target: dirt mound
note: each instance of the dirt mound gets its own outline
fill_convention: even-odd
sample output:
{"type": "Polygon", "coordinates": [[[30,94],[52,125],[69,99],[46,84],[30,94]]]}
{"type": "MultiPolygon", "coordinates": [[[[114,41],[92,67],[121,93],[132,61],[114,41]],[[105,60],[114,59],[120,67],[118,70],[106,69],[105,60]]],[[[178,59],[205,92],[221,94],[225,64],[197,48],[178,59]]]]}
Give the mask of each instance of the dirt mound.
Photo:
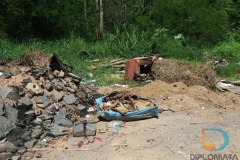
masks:
{"type": "Polygon", "coordinates": [[[49,68],[51,58],[51,54],[49,57],[46,53],[41,52],[43,51],[35,50],[37,51],[28,51],[21,54],[20,60],[12,62],[11,65],[29,66],[31,66],[44,67],[49,68]]]}
{"type": "Polygon", "coordinates": [[[211,108],[212,107],[230,109],[240,109],[239,107],[240,101],[240,97],[234,94],[229,92],[225,93],[216,93],[207,89],[206,88],[199,85],[195,85],[190,87],[188,87],[182,82],[178,82],[169,84],[161,81],[159,80],[154,81],[154,82],[141,87],[132,88],[131,91],[136,94],[143,97],[149,98],[153,100],[161,107],[166,108],[170,108],[176,111],[190,110],[201,109],[211,108]]]}
{"type": "Polygon", "coordinates": [[[210,66],[204,65],[196,67],[190,65],[187,61],[183,61],[171,60],[164,59],[162,60],[158,60],[154,62],[152,66],[152,70],[155,74],[157,80],[165,81],[165,82],[169,83],[178,82],[182,82],[188,86],[199,85],[203,86],[209,89],[213,89],[216,79],[216,72],[209,67],[210,66]]]}

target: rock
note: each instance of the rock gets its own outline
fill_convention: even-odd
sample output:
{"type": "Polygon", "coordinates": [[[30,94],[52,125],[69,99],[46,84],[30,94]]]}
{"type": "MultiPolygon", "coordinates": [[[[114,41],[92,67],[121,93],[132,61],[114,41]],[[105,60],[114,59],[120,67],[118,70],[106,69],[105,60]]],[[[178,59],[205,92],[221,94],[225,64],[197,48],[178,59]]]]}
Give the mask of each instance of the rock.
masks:
{"type": "Polygon", "coordinates": [[[58,77],[63,78],[65,74],[62,70],[61,70],[59,74],[58,73],[58,77]]]}
{"type": "Polygon", "coordinates": [[[96,122],[92,121],[88,121],[86,127],[86,134],[89,136],[94,136],[96,133],[96,122]]]}
{"type": "Polygon", "coordinates": [[[14,70],[10,72],[13,76],[15,76],[21,73],[21,71],[19,70],[14,71],[14,70]]]}
{"type": "Polygon", "coordinates": [[[54,123],[55,125],[64,126],[72,126],[73,125],[72,121],[66,118],[66,114],[62,112],[59,112],[58,114],[54,116],[54,123]]]}
{"type": "Polygon", "coordinates": [[[30,134],[32,134],[28,131],[22,132],[23,134],[21,136],[22,139],[30,140],[31,139],[30,134]]]}
{"type": "Polygon", "coordinates": [[[3,88],[0,88],[0,96],[1,98],[5,98],[7,94],[11,92],[13,90],[11,88],[7,87],[3,88]]]}
{"type": "Polygon", "coordinates": [[[4,109],[4,103],[2,98],[0,96],[0,116],[1,116],[5,114],[4,109]]]}
{"type": "Polygon", "coordinates": [[[53,80],[54,78],[55,77],[51,74],[48,75],[49,80],[53,80]]]}
{"type": "Polygon", "coordinates": [[[24,146],[25,146],[29,149],[30,148],[34,148],[32,147],[36,144],[37,140],[36,139],[32,139],[32,140],[25,143],[24,142],[24,146]]]}
{"type": "Polygon", "coordinates": [[[24,105],[28,106],[32,105],[32,102],[31,102],[29,97],[22,97],[22,98],[18,100],[18,104],[20,105],[24,105]]]}
{"type": "Polygon", "coordinates": [[[52,96],[51,97],[54,101],[55,102],[59,102],[62,98],[64,95],[62,92],[58,92],[58,91],[54,89],[52,92],[52,96]]]}
{"type": "Polygon", "coordinates": [[[44,108],[44,105],[42,104],[36,104],[38,107],[43,108],[44,108]]]}
{"type": "Polygon", "coordinates": [[[70,92],[75,93],[77,91],[73,89],[74,88],[66,87],[66,89],[70,92]]]}
{"type": "Polygon", "coordinates": [[[7,98],[16,102],[18,101],[20,97],[18,93],[16,91],[12,91],[8,93],[6,97],[7,98]]]}
{"type": "Polygon", "coordinates": [[[34,110],[36,116],[42,115],[41,114],[41,110],[34,110]]]}
{"type": "Polygon", "coordinates": [[[12,160],[20,160],[21,158],[20,154],[19,156],[14,156],[13,155],[12,160]]]}
{"type": "Polygon", "coordinates": [[[53,89],[52,85],[50,84],[52,83],[47,83],[46,82],[45,87],[48,91],[52,91],[53,89]]]}
{"type": "Polygon", "coordinates": [[[28,115],[24,118],[23,123],[27,125],[32,121],[35,119],[35,113],[31,113],[33,114],[26,114],[28,115]]]}
{"type": "Polygon", "coordinates": [[[34,110],[30,110],[30,111],[25,112],[25,115],[34,114],[35,114],[35,111],[34,110]]]}
{"type": "Polygon", "coordinates": [[[19,148],[18,153],[22,154],[26,152],[27,150],[27,149],[24,145],[24,147],[19,148]]]}
{"type": "MultiPolygon", "coordinates": [[[[43,104],[44,105],[40,106],[38,107],[45,108],[51,104],[50,99],[45,95],[43,96],[39,96],[38,98],[42,100],[43,104]]],[[[38,105],[38,104],[37,103],[37,105],[38,105]]]]}
{"type": "Polygon", "coordinates": [[[5,160],[9,159],[14,155],[11,153],[0,153],[0,160],[5,160]]]}
{"type": "Polygon", "coordinates": [[[42,120],[41,119],[37,117],[33,122],[34,123],[39,125],[42,124],[42,120]]]}
{"type": "Polygon", "coordinates": [[[42,122],[44,126],[47,126],[45,127],[51,126],[52,121],[50,120],[46,120],[42,122]]]}
{"type": "Polygon", "coordinates": [[[43,90],[36,84],[32,83],[28,83],[26,87],[28,89],[34,92],[36,96],[37,95],[42,95],[43,94],[43,90]]]}
{"type": "Polygon", "coordinates": [[[5,77],[3,78],[8,79],[12,77],[12,74],[9,72],[4,72],[1,77],[5,77]]]}
{"type": "Polygon", "coordinates": [[[63,89],[63,87],[61,86],[57,86],[59,85],[52,84],[53,88],[58,91],[62,91],[63,89]]]}
{"type": "Polygon", "coordinates": [[[73,95],[75,94],[71,94],[66,96],[62,99],[68,104],[72,104],[76,103],[77,100],[75,96],[73,95]]]}
{"type": "Polygon", "coordinates": [[[74,127],[73,136],[76,137],[80,137],[85,136],[84,128],[84,124],[82,123],[78,123],[80,124],[76,124],[74,127]]]}
{"type": "Polygon", "coordinates": [[[58,136],[62,136],[67,134],[68,133],[68,129],[67,131],[66,128],[59,126],[54,125],[50,130],[51,134],[56,137],[58,136]]]}
{"type": "Polygon", "coordinates": [[[78,104],[77,107],[77,109],[82,110],[87,108],[87,107],[81,104],[78,104]]]}
{"type": "Polygon", "coordinates": [[[96,122],[92,121],[88,121],[87,120],[86,125],[84,128],[85,123],[84,125],[84,122],[81,122],[75,125],[74,128],[73,136],[75,137],[79,137],[87,135],[90,136],[94,136],[96,133],[96,122]],[[86,126],[86,134],[84,129],[85,128],[86,126]]]}
{"type": "Polygon", "coordinates": [[[7,118],[13,122],[14,124],[17,120],[18,114],[18,110],[14,108],[11,104],[7,103],[5,105],[7,118]]]}
{"type": "Polygon", "coordinates": [[[25,94],[25,97],[32,98],[34,96],[33,93],[28,92],[28,93],[25,94]]]}
{"type": "Polygon", "coordinates": [[[43,133],[42,128],[39,126],[33,129],[32,130],[31,137],[36,138],[40,138],[40,137],[43,133]]]}
{"type": "Polygon", "coordinates": [[[55,105],[57,104],[52,104],[46,108],[46,110],[54,113],[56,112],[56,110],[55,105]]]}
{"type": "Polygon", "coordinates": [[[16,147],[12,144],[8,142],[0,142],[0,153],[3,152],[9,152],[13,153],[18,151],[18,148],[16,147]]]}
{"type": "Polygon", "coordinates": [[[55,76],[58,76],[60,72],[61,71],[55,70],[53,71],[55,72],[53,72],[55,76]]]}
{"type": "Polygon", "coordinates": [[[23,80],[23,82],[25,86],[29,83],[33,83],[32,82],[31,78],[27,78],[23,80]]]}
{"type": "Polygon", "coordinates": [[[6,118],[7,117],[0,116],[0,139],[1,139],[5,138],[8,133],[10,132],[16,127],[14,123],[12,122],[10,122],[12,121],[6,118]]]}
{"type": "Polygon", "coordinates": [[[44,89],[44,96],[45,96],[49,97],[53,94],[50,92],[46,89],[44,89]]]}
{"type": "Polygon", "coordinates": [[[85,93],[81,91],[77,91],[76,96],[78,97],[76,98],[82,99],[86,99],[86,94],[85,93]]]}

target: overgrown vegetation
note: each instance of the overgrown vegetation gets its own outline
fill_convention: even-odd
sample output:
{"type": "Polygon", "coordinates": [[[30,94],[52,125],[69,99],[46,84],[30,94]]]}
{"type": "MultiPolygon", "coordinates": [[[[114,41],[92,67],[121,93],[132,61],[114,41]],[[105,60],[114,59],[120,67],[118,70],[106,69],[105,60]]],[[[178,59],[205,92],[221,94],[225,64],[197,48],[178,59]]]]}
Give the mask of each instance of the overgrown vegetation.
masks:
{"type": "Polygon", "coordinates": [[[40,50],[49,54],[54,52],[58,53],[61,59],[65,62],[75,67],[74,73],[87,77],[87,73],[92,72],[96,76],[92,78],[102,77],[103,85],[117,80],[113,80],[109,77],[107,83],[103,74],[111,75],[114,71],[105,67],[100,67],[96,70],[89,70],[90,60],[95,59],[100,59],[100,63],[108,63],[110,59],[123,57],[127,58],[154,54],[164,58],[184,59],[196,64],[206,62],[201,53],[206,51],[215,56],[226,59],[230,64],[226,67],[218,67],[216,70],[219,76],[235,79],[239,78],[240,69],[240,44],[239,11],[240,1],[230,0],[177,0],[150,0],[146,1],[120,0],[102,0],[103,4],[104,17],[104,32],[99,37],[99,31],[100,7],[95,0],[80,0],[54,1],[37,1],[33,2],[29,0],[20,1],[18,0],[4,0],[0,2],[0,52],[1,60],[6,61],[19,58],[21,53],[31,50],[40,50]]]}

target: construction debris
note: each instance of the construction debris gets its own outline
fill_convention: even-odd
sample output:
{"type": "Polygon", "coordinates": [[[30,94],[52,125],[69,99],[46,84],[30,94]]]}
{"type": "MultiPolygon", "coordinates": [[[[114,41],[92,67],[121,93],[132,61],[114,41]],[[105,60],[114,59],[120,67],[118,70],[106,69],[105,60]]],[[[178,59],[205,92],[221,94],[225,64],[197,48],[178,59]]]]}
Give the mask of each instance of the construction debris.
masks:
{"type": "MultiPolygon", "coordinates": [[[[89,107],[94,106],[96,98],[103,96],[96,93],[93,88],[86,86],[79,86],[81,78],[71,73],[60,60],[56,53],[49,60],[49,66],[29,66],[27,70],[23,67],[18,67],[18,70],[9,72],[7,71],[0,71],[4,73],[0,76],[0,140],[3,140],[4,145],[0,144],[0,159],[4,159],[11,158],[14,153],[24,150],[21,154],[25,152],[36,144],[41,143],[41,140],[46,139],[46,137],[55,137],[67,135],[72,132],[71,128],[75,126],[76,130],[73,134],[77,135],[80,131],[85,135],[95,135],[96,131],[96,126],[95,122],[88,122],[88,125],[81,128],[79,123],[86,120],[86,116],[93,117],[94,112],[88,113],[89,107]],[[84,127],[88,129],[85,133],[84,127]]],[[[28,57],[24,56],[24,60],[26,61],[28,57]]],[[[32,61],[29,65],[35,65],[32,61]]],[[[73,69],[71,66],[67,65],[68,68],[73,69]]]]}

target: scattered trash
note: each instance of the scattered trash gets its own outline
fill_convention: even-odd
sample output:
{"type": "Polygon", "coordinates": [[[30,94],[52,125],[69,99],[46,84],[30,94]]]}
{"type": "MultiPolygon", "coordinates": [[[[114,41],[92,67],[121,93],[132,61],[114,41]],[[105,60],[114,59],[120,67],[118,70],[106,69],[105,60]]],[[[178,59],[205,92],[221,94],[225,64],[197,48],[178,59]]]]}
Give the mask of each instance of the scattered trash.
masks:
{"type": "Polygon", "coordinates": [[[93,77],[93,74],[91,73],[86,74],[91,78],[93,77]]]}
{"type": "Polygon", "coordinates": [[[102,117],[107,120],[121,120],[126,121],[143,119],[155,117],[157,118],[159,116],[158,114],[159,108],[155,103],[155,102],[145,98],[142,98],[136,95],[132,94],[128,92],[121,92],[115,91],[104,97],[101,97],[97,99],[96,100],[97,105],[96,106],[96,111],[97,113],[102,112],[101,117],[102,117]]]}
{"type": "Polygon", "coordinates": [[[150,80],[146,80],[145,82],[148,83],[152,83],[154,81],[150,80]]]}
{"type": "Polygon", "coordinates": [[[50,137],[44,137],[46,138],[42,139],[41,143],[46,144],[48,141],[50,137]]]}
{"type": "Polygon", "coordinates": [[[216,87],[221,91],[227,91],[234,92],[232,93],[239,95],[240,97],[240,83],[238,81],[234,82],[232,82],[224,80],[221,80],[217,83],[216,87]]]}
{"type": "Polygon", "coordinates": [[[87,68],[90,69],[94,70],[98,69],[98,67],[93,65],[92,65],[87,68]]]}
{"type": "Polygon", "coordinates": [[[123,122],[124,121],[114,120],[109,122],[105,125],[109,128],[113,128],[115,132],[119,130],[120,130],[121,126],[122,128],[123,122]]]}
{"type": "Polygon", "coordinates": [[[115,143],[111,144],[111,146],[116,147],[118,147],[114,150],[116,151],[122,147],[124,147],[128,146],[127,141],[125,140],[119,143],[115,143]]]}
{"type": "Polygon", "coordinates": [[[2,71],[1,73],[0,71],[0,78],[1,76],[2,75],[3,75],[2,71]]]}
{"type": "Polygon", "coordinates": [[[129,59],[126,63],[125,72],[125,78],[130,80],[141,81],[150,79],[153,80],[155,79],[155,77],[151,70],[152,65],[154,61],[156,58],[156,56],[151,56],[149,57],[142,57],[129,59]]]}
{"type": "Polygon", "coordinates": [[[116,86],[120,87],[129,88],[129,85],[123,85],[119,84],[115,84],[111,86],[116,86]]]}
{"type": "Polygon", "coordinates": [[[87,81],[85,81],[89,84],[96,83],[96,79],[87,81]]]}
{"type": "Polygon", "coordinates": [[[77,144],[78,148],[80,148],[84,145],[88,145],[90,143],[94,143],[95,141],[96,140],[101,141],[103,140],[99,137],[94,136],[92,141],[88,141],[85,143],[82,141],[81,141],[77,144]]]}
{"type": "Polygon", "coordinates": [[[121,59],[115,59],[110,61],[110,65],[107,66],[110,67],[117,69],[121,71],[123,71],[126,65],[126,62],[127,60],[123,58],[119,58],[121,59]]]}

